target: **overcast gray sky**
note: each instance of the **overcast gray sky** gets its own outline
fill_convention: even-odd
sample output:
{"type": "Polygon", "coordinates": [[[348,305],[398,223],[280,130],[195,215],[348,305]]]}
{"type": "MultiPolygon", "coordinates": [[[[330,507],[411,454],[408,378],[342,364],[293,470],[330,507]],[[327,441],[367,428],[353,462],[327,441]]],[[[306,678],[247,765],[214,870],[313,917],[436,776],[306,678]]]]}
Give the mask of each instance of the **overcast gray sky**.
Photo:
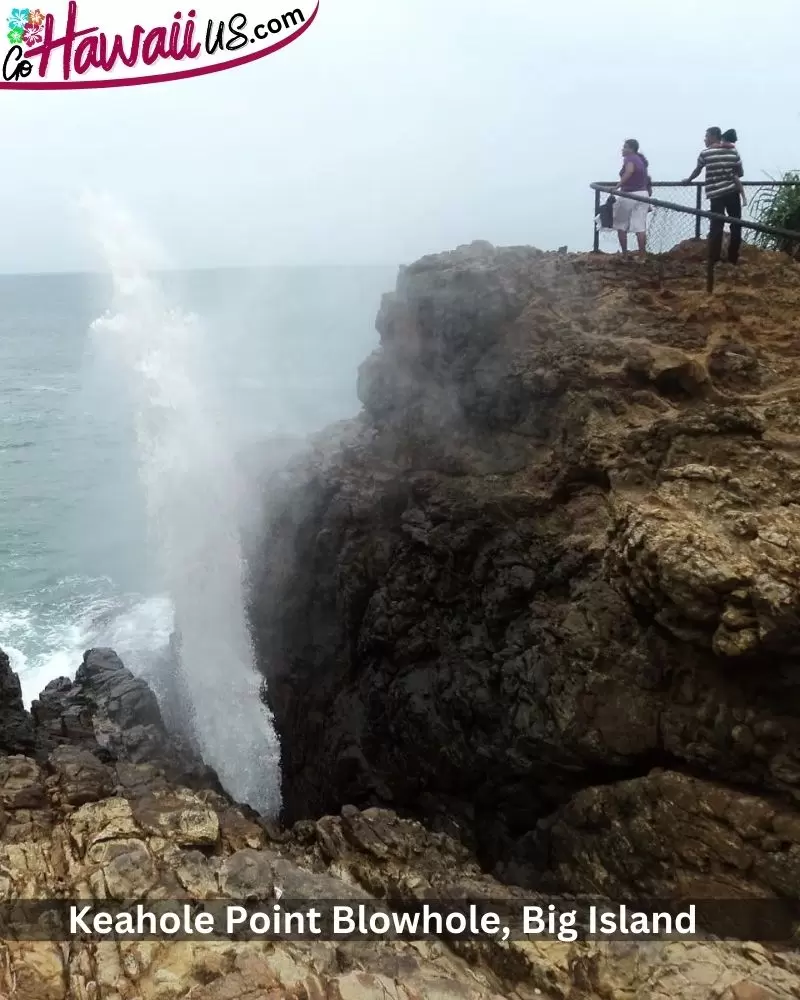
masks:
{"type": "MultiPolygon", "coordinates": [[[[692,170],[706,125],[736,126],[748,180],[800,166],[800,65],[796,51],[797,0],[687,0],[623,6],[579,0],[322,0],[318,20],[297,43],[248,66],[192,80],[107,91],[31,92],[0,91],[4,137],[5,213],[0,271],[75,270],[93,263],[74,202],[85,188],[117,195],[161,239],[179,265],[400,263],[480,237],[494,242],[587,248],[592,237],[590,180],[616,176],[622,139],[637,137],[657,179],[678,179],[692,170]]],[[[233,12],[236,5],[215,1],[213,13],[233,12]]]]}

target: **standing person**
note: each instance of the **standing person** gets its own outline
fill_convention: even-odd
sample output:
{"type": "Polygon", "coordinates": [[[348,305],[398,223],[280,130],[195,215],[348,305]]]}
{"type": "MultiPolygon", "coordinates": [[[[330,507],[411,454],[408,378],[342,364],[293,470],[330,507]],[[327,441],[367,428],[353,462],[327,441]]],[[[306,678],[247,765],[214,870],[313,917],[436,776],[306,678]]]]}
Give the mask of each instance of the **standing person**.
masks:
{"type": "MultiPolygon", "coordinates": [[[[614,204],[614,227],[617,231],[623,256],[628,257],[628,232],[636,233],[639,252],[645,254],[646,244],[646,226],[650,205],[622,197],[617,197],[614,204]]],[[[649,165],[645,156],[640,153],[638,140],[628,138],[622,147],[623,165],[620,171],[620,183],[615,190],[646,196],[652,195],[652,185],[649,175],[649,165]]]]}
{"type": "MultiPolygon", "coordinates": [[[[722,133],[722,147],[730,149],[735,149],[738,141],[738,135],[735,129],[729,129],[722,133]]],[[[738,177],[736,178],[737,188],[741,198],[741,202],[743,207],[747,205],[747,200],[741,179],[738,177]]]]}
{"type": "MultiPolygon", "coordinates": [[[[699,154],[697,165],[692,174],[682,182],[689,185],[704,169],[706,196],[710,201],[710,211],[734,218],[741,218],[742,203],[738,188],[738,181],[743,175],[742,162],[735,147],[723,145],[721,131],[717,126],[706,130],[705,141],[706,148],[699,154]]],[[[725,223],[720,220],[711,220],[709,235],[709,252],[712,263],[716,264],[721,258],[722,240],[725,223]]],[[[741,227],[732,223],[728,251],[728,262],[734,265],[738,263],[741,241],[741,227]]]]}

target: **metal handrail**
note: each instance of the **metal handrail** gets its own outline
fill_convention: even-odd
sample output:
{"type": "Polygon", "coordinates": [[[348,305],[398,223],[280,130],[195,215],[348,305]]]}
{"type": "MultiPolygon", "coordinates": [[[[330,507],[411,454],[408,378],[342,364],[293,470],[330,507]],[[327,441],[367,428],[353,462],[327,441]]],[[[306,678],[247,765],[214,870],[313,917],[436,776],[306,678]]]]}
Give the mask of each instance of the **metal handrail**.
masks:
{"type": "MultiPolygon", "coordinates": [[[[751,181],[741,180],[742,186],[761,187],[790,187],[797,186],[800,182],[792,181],[776,181],[772,180],[764,181],[751,181]]],[[[659,187],[695,187],[702,188],[706,185],[704,181],[691,181],[687,184],[682,181],[652,181],[650,185],[654,188],[659,187]]],[[[619,184],[618,180],[603,182],[595,182],[605,187],[619,184]]]]}
{"type": "MultiPolygon", "coordinates": [[[[647,204],[695,216],[699,222],[701,218],[720,221],[726,224],[732,224],[758,232],[800,242],[800,232],[772,226],[705,210],[699,207],[694,208],[652,197],[616,190],[617,182],[594,182],[589,185],[596,193],[596,215],[600,208],[600,194],[605,193],[647,204]]],[[[714,283],[714,264],[709,253],[707,282],[709,293],[713,291],[714,283]]],[[[693,183],[698,187],[698,199],[700,194],[699,190],[703,185],[692,182],[688,185],[683,185],[679,182],[653,182],[652,187],[689,186],[693,183]]],[[[771,182],[771,186],[794,186],[792,182],[771,182]]],[[[743,182],[743,184],[754,186],[766,186],[755,182],[743,182]]]]}

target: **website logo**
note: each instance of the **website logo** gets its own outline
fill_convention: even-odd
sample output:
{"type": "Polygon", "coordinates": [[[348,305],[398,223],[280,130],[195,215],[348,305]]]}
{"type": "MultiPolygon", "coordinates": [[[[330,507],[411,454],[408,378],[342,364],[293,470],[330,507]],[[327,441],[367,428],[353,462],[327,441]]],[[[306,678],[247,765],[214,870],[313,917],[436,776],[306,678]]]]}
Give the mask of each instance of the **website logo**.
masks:
{"type": "Polygon", "coordinates": [[[46,8],[11,7],[4,39],[0,36],[1,89],[78,89],[129,86],[178,80],[236,68],[282,50],[306,32],[316,18],[320,0],[239,0],[233,10],[203,16],[201,2],[220,9],[220,0],[198,0],[185,10],[177,9],[166,0],[138,0],[134,13],[126,12],[127,3],[111,4],[104,0],[59,1],[59,11],[51,0],[46,8]]]}

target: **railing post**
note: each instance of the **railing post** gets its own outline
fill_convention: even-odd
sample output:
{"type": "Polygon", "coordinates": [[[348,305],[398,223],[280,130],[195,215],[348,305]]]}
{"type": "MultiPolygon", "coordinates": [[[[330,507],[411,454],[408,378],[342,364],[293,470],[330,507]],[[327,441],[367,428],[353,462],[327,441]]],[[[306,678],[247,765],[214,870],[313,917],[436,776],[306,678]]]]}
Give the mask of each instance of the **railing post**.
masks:
{"type": "MultiPolygon", "coordinates": [[[[593,252],[599,252],[599,240],[600,234],[596,224],[594,224],[593,241],[593,252]]],[[[600,191],[596,189],[595,194],[595,208],[593,220],[596,218],[600,211],[600,202],[601,198],[600,191]]]]}
{"type": "MultiPolygon", "coordinates": [[[[696,185],[696,208],[698,211],[702,210],[702,185],[698,182],[696,185]]],[[[701,216],[697,215],[695,218],[695,240],[701,240],[701,216]]]]}

